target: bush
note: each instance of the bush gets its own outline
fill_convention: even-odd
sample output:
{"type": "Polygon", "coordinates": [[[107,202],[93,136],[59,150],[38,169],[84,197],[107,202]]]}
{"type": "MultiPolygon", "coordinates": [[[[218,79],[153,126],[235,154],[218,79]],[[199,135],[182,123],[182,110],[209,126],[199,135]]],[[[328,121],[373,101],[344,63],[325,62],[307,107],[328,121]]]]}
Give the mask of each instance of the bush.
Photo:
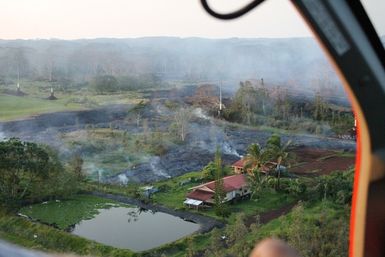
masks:
{"type": "Polygon", "coordinates": [[[351,202],[353,186],[354,169],[344,172],[336,171],[327,176],[322,176],[317,179],[316,194],[318,199],[325,199],[330,200],[336,203],[341,205],[348,204],[351,202]]]}
{"type": "Polygon", "coordinates": [[[315,213],[310,215],[306,215],[307,211],[302,204],[300,204],[292,210],[290,221],[286,220],[281,226],[285,228],[285,232],[281,232],[279,236],[286,239],[291,245],[301,253],[301,256],[307,257],[316,256],[325,257],[329,256],[340,257],[348,256],[348,236],[349,226],[348,211],[339,215],[338,217],[335,217],[335,212],[328,202],[323,202],[315,209],[315,213]]]}
{"type": "Polygon", "coordinates": [[[102,94],[108,92],[116,92],[118,89],[118,83],[117,79],[113,76],[109,75],[104,75],[100,76],[95,76],[91,83],[91,87],[98,93],[102,94]]]}

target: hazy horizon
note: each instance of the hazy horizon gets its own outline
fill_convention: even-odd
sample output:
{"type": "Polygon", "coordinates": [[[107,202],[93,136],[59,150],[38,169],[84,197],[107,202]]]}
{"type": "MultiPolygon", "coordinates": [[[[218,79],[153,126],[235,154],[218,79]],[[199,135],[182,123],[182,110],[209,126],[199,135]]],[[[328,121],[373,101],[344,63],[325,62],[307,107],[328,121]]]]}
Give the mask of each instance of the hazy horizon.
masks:
{"type": "MultiPolygon", "coordinates": [[[[106,38],[174,37],[197,37],[218,39],[235,37],[242,38],[275,38],[312,37],[311,32],[290,2],[286,0],[269,0],[263,3],[257,8],[239,19],[228,21],[217,20],[206,13],[198,0],[183,1],[177,0],[164,0],[158,1],[148,0],[136,1],[116,0],[112,1],[104,0],[84,0],[80,1],[72,0],[36,0],[32,1],[24,0],[13,1],[9,0],[0,0],[0,23],[5,25],[0,32],[0,39],[55,39],[68,40],[106,38]]],[[[373,0],[366,0],[362,2],[375,22],[376,28],[379,34],[385,35],[385,20],[380,10],[385,10],[385,3],[373,0]]],[[[213,8],[222,12],[234,11],[251,0],[228,0],[226,1],[209,1],[213,8]]]]}
{"type": "Polygon", "coordinates": [[[0,41],[37,41],[41,40],[52,41],[70,41],[93,40],[114,40],[137,39],[165,38],[176,39],[195,39],[214,40],[212,41],[219,40],[227,40],[231,39],[252,40],[261,39],[278,40],[283,39],[281,40],[290,39],[312,39],[312,36],[301,36],[279,37],[235,37],[237,36],[231,37],[218,37],[218,38],[199,36],[138,36],[136,37],[89,37],[68,39],[62,38],[18,38],[8,39],[0,38],[0,41]]]}

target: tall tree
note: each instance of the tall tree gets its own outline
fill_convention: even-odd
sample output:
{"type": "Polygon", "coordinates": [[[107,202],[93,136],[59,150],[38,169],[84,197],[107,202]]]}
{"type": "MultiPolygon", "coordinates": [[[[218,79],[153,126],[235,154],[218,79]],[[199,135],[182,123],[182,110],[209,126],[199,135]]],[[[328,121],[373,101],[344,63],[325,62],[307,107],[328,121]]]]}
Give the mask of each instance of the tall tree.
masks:
{"type": "Polygon", "coordinates": [[[262,172],[262,168],[265,164],[268,159],[267,152],[262,149],[259,144],[251,144],[248,148],[247,154],[245,160],[244,169],[247,173],[248,184],[249,184],[251,191],[251,198],[258,197],[259,193],[264,189],[267,183],[269,178],[267,174],[263,175],[262,172]]]}
{"type": "Polygon", "coordinates": [[[314,103],[314,111],[313,115],[315,120],[321,121],[325,119],[326,114],[327,110],[328,109],[327,104],[324,100],[323,96],[322,96],[320,91],[318,91],[315,96],[314,103]]]}
{"type": "Polygon", "coordinates": [[[182,142],[184,142],[186,138],[189,131],[189,123],[192,117],[192,113],[190,109],[185,108],[181,108],[175,113],[174,118],[174,128],[175,128],[179,138],[182,142]]]}
{"type": "Polygon", "coordinates": [[[265,189],[267,184],[269,181],[269,177],[266,175],[262,174],[262,173],[259,168],[255,168],[250,172],[248,172],[247,177],[248,185],[251,191],[251,199],[258,199],[260,193],[265,189]]]}
{"type": "Polygon", "coordinates": [[[224,187],[223,176],[223,172],[221,154],[218,146],[215,157],[216,172],[215,179],[214,200],[214,205],[215,211],[218,216],[226,217],[229,213],[225,202],[226,193],[224,187]]]}
{"type": "Polygon", "coordinates": [[[252,144],[248,147],[247,154],[244,159],[245,160],[244,169],[246,171],[250,169],[252,170],[255,168],[259,169],[259,168],[263,166],[266,161],[266,156],[267,158],[265,151],[261,148],[259,144],[255,143],[253,144],[252,144]]]}
{"type": "Polygon", "coordinates": [[[76,154],[71,160],[69,164],[72,171],[80,182],[82,180],[85,178],[85,174],[83,172],[83,165],[84,161],[80,154],[76,154]]]}
{"type": "Polygon", "coordinates": [[[283,89],[279,87],[278,86],[275,90],[275,95],[276,93],[274,105],[275,106],[274,115],[277,118],[285,120],[288,120],[289,118],[291,106],[292,106],[290,100],[288,93],[288,89],[283,89]]]}
{"type": "Polygon", "coordinates": [[[277,163],[276,167],[277,175],[277,182],[276,189],[280,189],[280,181],[282,169],[282,164],[287,164],[289,159],[293,158],[288,150],[289,147],[291,143],[290,139],[286,144],[282,144],[280,136],[276,134],[272,134],[270,138],[268,140],[266,146],[266,155],[267,155],[269,159],[275,159],[277,163]]]}

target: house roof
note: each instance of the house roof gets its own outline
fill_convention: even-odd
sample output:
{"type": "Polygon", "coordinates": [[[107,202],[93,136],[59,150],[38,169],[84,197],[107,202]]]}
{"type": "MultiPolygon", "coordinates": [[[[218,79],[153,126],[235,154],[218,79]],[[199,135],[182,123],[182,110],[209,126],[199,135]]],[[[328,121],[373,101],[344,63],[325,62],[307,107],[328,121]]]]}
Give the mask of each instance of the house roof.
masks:
{"type": "Polygon", "coordinates": [[[241,159],[232,164],[232,167],[243,168],[245,163],[244,159],[241,159]]]}
{"type": "MultiPolygon", "coordinates": [[[[245,176],[246,175],[240,174],[236,175],[235,175],[224,177],[223,180],[224,191],[226,192],[230,192],[241,188],[245,186],[247,182],[245,176]]],[[[194,190],[196,190],[192,192],[199,191],[197,190],[202,191],[213,194],[215,189],[215,181],[212,181],[192,188],[194,190]],[[209,192],[210,189],[213,192],[209,192]]]]}
{"type": "Polygon", "coordinates": [[[203,191],[198,189],[195,190],[187,194],[187,198],[196,200],[205,201],[213,197],[214,193],[212,192],[203,191]]]}

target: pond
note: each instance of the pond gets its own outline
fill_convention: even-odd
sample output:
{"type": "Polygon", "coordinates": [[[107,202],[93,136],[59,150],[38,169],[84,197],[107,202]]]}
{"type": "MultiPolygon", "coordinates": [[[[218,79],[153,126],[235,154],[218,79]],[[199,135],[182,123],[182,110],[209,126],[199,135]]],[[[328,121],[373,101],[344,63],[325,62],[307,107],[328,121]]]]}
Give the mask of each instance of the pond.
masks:
{"type": "Polygon", "coordinates": [[[171,242],[193,233],[199,229],[200,225],[195,223],[189,222],[175,216],[160,212],[154,212],[134,207],[114,207],[109,209],[101,209],[99,213],[92,219],[82,221],[75,226],[72,231],[73,234],[108,245],[119,248],[129,249],[135,251],[142,251],[157,247],[163,244],[171,242]]]}

